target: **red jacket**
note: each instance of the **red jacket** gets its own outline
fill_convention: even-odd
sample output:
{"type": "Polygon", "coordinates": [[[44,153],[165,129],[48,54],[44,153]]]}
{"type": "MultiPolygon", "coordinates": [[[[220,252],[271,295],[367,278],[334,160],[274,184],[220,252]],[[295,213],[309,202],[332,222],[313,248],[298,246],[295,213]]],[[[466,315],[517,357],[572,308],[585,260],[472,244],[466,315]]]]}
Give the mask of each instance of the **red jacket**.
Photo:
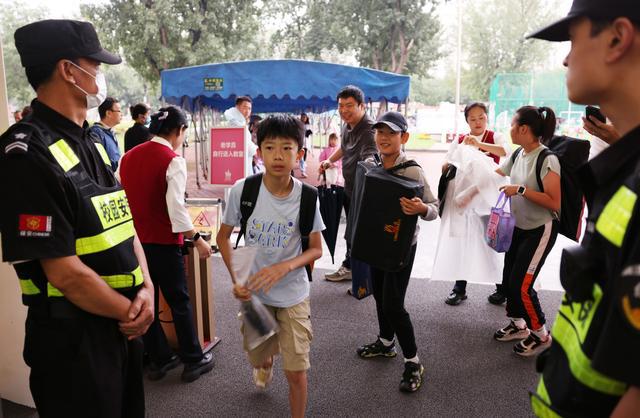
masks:
{"type": "MultiPolygon", "coordinates": [[[[481,141],[479,142],[490,144],[495,144],[494,139],[494,132],[489,130],[486,130],[481,141]]],[[[500,160],[500,156],[494,154],[489,152],[484,152],[486,153],[484,154],[493,159],[496,164],[499,164],[500,160]]],[[[458,142],[458,143],[462,143],[463,140],[466,135],[459,135],[458,142]]]]}
{"type": "Polygon", "coordinates": [[[132,149],[123,156],[120,165],[120,173],[121,181],[126,193],[137,233],[141,242],[145,244],[175,244],[182,245],[183,237],[181,233],[173,233],[171,221],[168,212],[166,201],[167,184],[166,173],[171,160],[177,156],[175,152],[165,145],[152,141],[148,141],[132,149]]]}

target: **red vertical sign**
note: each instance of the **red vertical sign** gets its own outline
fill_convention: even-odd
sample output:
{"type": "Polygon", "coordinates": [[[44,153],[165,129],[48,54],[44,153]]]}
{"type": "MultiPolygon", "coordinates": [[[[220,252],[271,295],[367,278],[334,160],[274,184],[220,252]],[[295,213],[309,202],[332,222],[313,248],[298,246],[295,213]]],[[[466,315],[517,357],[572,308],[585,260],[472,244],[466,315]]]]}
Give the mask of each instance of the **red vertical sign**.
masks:
{"type": "Polygon", "coordinates": [[[211,128],[211,152],[210,156],[211,168],[210,182],[214,185],[233,185],[236,181],[245,177],[245,144],[244,140],[245,128],[237,127],[233,128],[211,128]]]}

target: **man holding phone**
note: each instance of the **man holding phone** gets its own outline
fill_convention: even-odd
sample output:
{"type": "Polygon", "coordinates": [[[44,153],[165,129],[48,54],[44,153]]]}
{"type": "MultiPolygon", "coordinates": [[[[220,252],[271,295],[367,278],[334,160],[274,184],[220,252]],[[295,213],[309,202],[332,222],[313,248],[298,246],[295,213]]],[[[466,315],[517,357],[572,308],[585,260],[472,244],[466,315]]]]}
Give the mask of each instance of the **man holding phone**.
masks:
{"type": "MultiPolygon", "coordinates": [[[[567,86],[569,99],[575,103],[596,103],[610,119],[621,137],[578,171],[589,207],[589,215],[585,237],[581,245],[564,249],[561,264],[561,281],[566,292],[552,331],[553,342],[550,349],[540,355],[537,365],[542,374],[537,390],[531,400],[534,413],[539,416],[592,416],[637,417],[640,410],[640,249],[638,238],[640,231],[640,144],[640,47],[640,10],[637,0],[574,0],[569,16],[529,36],[550,41],[571,41],[571,49],[563,64],[567,67],[567,86]]],[[[597,126],[602,122],[590,117],[588,122],[597,126]]]]}
{"type": "MultiPolygon", "coordinates": [[[[614,142],[620,139],[620,135],[613,125],[607,123],[607,119],[597,107],[591,106],[587,106],[585,109],[586,116],[582,118],[583,122],[583,127],[588,133],[601,140],[608,145],[610,145],[614,142]]],[[[600,152],[607,146],[601,147],[600,152]]]]}

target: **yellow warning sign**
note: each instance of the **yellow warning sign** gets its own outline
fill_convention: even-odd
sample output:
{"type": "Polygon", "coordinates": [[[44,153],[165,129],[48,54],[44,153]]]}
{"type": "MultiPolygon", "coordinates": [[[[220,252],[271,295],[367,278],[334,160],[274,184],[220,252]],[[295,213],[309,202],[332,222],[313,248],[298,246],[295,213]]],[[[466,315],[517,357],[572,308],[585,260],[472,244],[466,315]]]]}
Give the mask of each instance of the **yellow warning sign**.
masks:
{"type": "Polygon", "coordinates": [[[215,240],[219,224],[218,219],[220,215],[220,208],[219,204],[214,206],[187,206],[187,208],[195,230],[199,232],[209,232],[215,240]]]}

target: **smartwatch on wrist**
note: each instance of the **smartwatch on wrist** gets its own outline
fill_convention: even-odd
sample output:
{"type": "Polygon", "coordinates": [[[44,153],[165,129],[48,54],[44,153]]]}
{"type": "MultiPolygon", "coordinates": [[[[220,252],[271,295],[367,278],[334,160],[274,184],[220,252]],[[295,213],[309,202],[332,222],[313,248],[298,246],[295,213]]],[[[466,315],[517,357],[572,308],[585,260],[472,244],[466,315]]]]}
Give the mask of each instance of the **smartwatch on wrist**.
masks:
{"type": "Polygon", "coordinates": [[[523,196],[525,196],[524,195],[526,191],[526,187],[524,186],[519,186],[517,190],[517,194],[523,196]]]}
{"type": "Polygon", "coordinates": [[[191,237],[191,241],[195,243],[197,241],[201,238],[201,236],[199,232],[197,232],[191,237]]]}

